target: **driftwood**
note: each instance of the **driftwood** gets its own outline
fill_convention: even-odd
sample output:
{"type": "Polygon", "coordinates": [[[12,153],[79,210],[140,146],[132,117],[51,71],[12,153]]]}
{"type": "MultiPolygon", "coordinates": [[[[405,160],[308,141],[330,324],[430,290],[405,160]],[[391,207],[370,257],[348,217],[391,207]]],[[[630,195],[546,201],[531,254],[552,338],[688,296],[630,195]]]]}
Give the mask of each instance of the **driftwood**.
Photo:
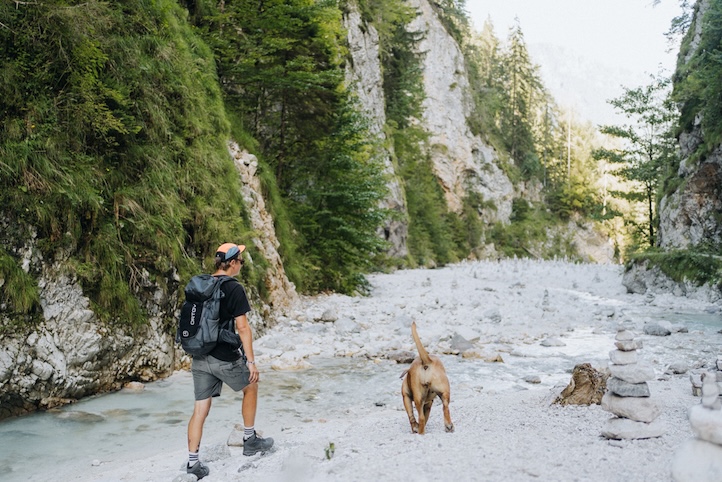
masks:
{"type": "Polygon", "coordinates": [[[599,405],[606,389],[606,384],[609,373],[605,371],[600,371],[593,368],[588,362],[574,367],[571,380],[569,384],[554,401],[553,403],[563,405],[588,405],[595,404],[599,405]]]}

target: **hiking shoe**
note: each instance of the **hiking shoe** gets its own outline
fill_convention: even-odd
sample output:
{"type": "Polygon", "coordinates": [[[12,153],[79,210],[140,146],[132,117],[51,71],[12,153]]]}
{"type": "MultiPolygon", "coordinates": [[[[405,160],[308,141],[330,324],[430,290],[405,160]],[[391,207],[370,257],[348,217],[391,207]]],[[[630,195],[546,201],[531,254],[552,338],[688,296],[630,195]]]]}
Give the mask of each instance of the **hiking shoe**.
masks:
{"type": "Polygon", "coordinates": [[[188,474],[192,474],[196,476],[199,481],[201,479],[210,474],[209,468],[205,465],[199,461],[192,466],[187,466],[186,470],[188,474]]]}
{"type": "Polygon", "coordinates": [[[243,455],[250,456],[255,454],[260,451],[264,451],[268,450],[273,446],[274,442],[272,438],[265,438],[259,437],[254,430],[254,434],[248,439],[244,441],[243,446],[243,455]]]}

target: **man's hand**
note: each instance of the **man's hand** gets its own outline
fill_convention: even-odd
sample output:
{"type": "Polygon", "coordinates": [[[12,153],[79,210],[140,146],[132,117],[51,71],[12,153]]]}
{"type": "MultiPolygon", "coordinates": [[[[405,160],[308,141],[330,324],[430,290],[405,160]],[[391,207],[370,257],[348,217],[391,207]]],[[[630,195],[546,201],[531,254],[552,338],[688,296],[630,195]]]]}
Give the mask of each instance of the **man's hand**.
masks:
{"type": "Polygon", "coordinates": [[[255,364],[256,363],[247,363],[250,373],[249,379],[250,383],[255,383],[259,381],[260,375],[260,374],[255,364]]]}

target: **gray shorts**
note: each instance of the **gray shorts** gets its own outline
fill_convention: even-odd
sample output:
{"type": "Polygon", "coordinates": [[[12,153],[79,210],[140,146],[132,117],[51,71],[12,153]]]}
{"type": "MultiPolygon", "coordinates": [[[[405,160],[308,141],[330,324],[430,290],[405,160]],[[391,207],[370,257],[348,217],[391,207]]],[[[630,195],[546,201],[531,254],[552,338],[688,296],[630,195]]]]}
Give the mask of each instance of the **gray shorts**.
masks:
{"type": "Polygon", "coordinates": [[[223,382],[235,391],[239,391],[249,385],[250,372],[243,358],[232,362],[221,361],[209,355],[202,357],[194,357],[192,363],[192,371],[194,387],[195,400],[203,400],[220,395],[223,382]]]}

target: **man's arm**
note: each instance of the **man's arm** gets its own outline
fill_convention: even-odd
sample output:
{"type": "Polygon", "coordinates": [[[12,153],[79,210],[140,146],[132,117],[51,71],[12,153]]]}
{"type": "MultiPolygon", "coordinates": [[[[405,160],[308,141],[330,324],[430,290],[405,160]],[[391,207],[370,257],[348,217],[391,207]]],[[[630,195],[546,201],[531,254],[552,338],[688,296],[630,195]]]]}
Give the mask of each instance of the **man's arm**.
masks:
{"type": "Polygon", "coordinates": [[[244,352],[248,361],[247,363],[250,373],[250,377],[249,381],[253,383],[257,382],[259,378],[259,373],[255,363],[255,358],[253,350],[253,335],[252,330],[247,320],[247,316],[245,314],[235,317],[236,330],[240,337],[244,352]]]}

